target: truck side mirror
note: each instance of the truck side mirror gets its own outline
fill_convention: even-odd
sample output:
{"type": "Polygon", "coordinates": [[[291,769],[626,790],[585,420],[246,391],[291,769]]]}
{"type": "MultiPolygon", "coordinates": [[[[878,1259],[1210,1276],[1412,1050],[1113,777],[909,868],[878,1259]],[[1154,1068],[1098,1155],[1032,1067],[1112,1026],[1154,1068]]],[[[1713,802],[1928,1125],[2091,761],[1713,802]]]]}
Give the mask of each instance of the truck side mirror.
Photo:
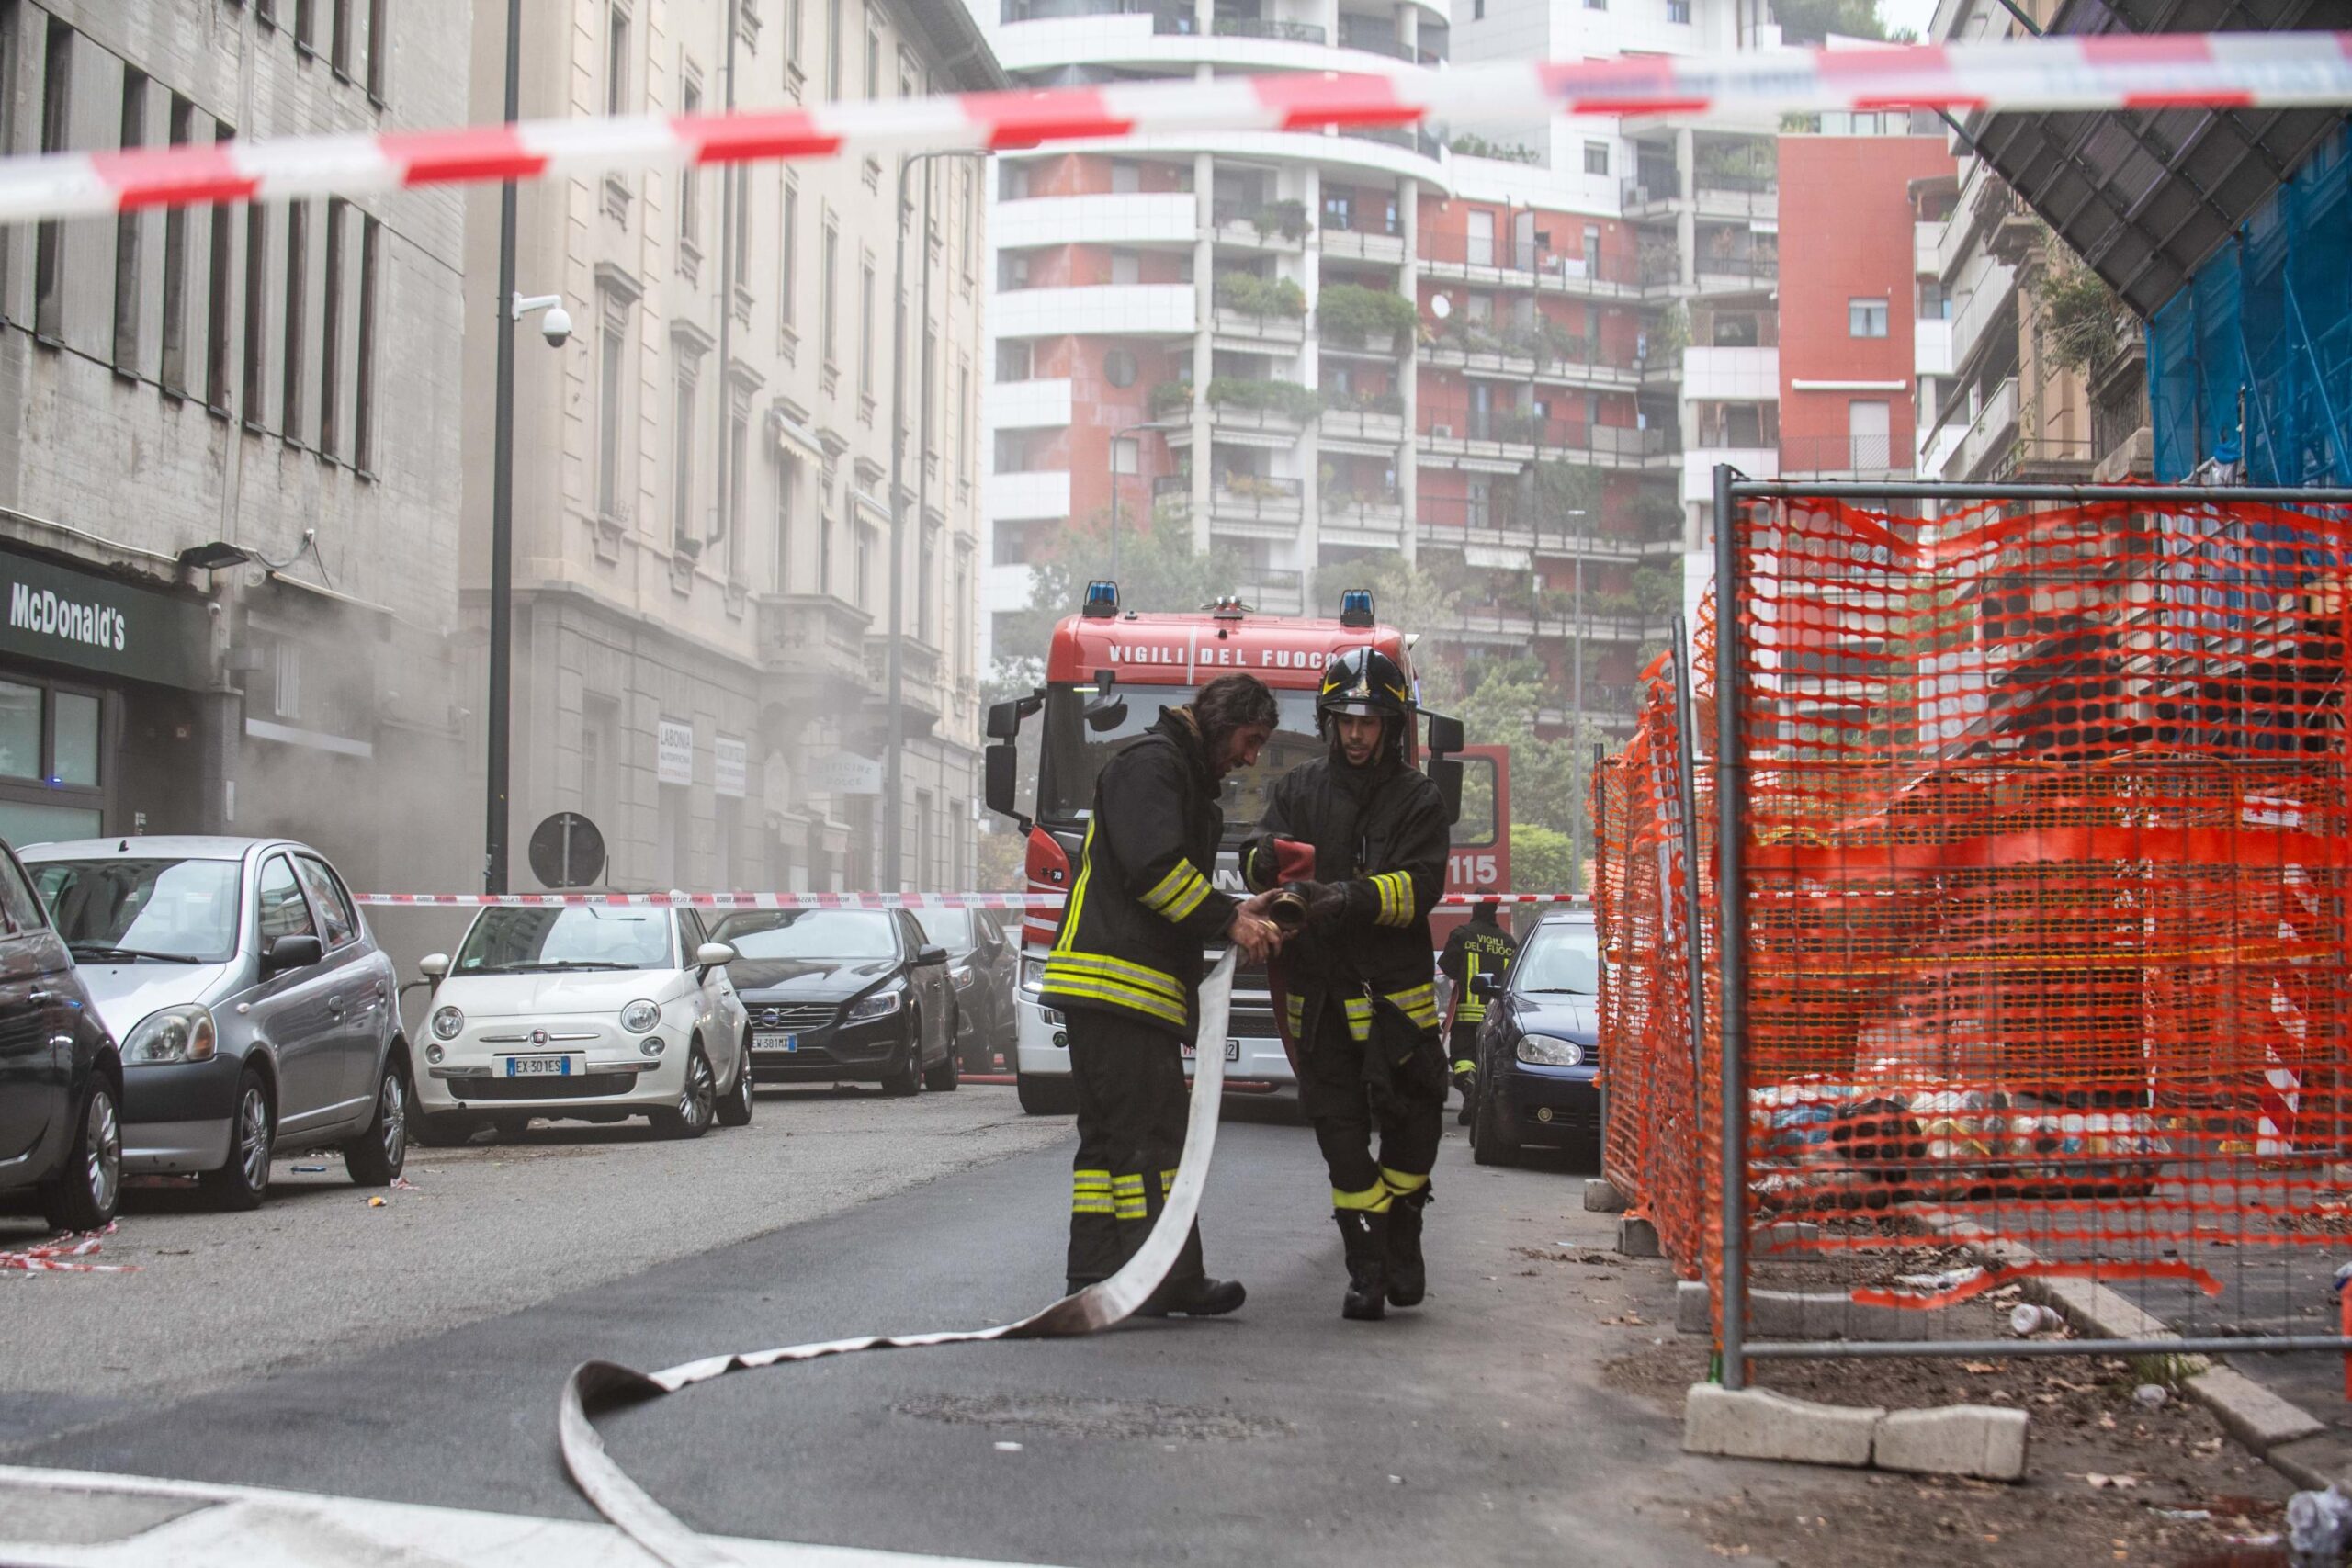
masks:
{"type": "Polygon", "coordinates": [[[1464,747],[1464,729],[1459,719],[1430,711],[1427,716],[1429,723],[1429,750],[1435,755],[1450,755],[1461,752],[1464,747]]]}
{"type": "Polygon", "coordinates": [[[1002,739],[986,748],[984,753],[984,798],[989,809],[1012,819],[1025,835],[1031,825],[1030,819],[1017,811],[1018,784],[1018,752],[1016,744],[1012,739],[1002,739]]]}
{"type": "Polygon", "coordinates": [[[1432,755],[1427,765],[1427,775],[1438,790],[1445,805],[1447,823],[1451,825],[1460,820],[1464,768],[1461,760],[1447,756],[1432,755]]]}

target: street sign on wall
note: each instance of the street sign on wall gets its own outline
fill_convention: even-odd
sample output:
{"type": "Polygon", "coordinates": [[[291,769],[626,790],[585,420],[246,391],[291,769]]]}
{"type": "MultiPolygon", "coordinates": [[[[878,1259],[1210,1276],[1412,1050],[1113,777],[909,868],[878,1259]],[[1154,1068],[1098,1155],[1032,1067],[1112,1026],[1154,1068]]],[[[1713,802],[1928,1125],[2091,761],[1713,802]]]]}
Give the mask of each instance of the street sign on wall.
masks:
{"type": "Polygon", "coordinates": [[[657,779],[661,784],[684,786],[692,784],[695,733],[691,723],[662,719],[657,721],[657,779]]]}
{"type": "Polygon", "coordinates": [[[748,740],[721,734],[714,738],[714,784],[717,794],[724,797],[741,798],[747,795],[750,756],[748,740]]]}
{"type": "Polygon", "coordinates": [[[831,795],[876,795],[881,793],[884,772],[881,762],[845,750],[813,759],[807,766],[806,787],[812,793],[831,795]]]}

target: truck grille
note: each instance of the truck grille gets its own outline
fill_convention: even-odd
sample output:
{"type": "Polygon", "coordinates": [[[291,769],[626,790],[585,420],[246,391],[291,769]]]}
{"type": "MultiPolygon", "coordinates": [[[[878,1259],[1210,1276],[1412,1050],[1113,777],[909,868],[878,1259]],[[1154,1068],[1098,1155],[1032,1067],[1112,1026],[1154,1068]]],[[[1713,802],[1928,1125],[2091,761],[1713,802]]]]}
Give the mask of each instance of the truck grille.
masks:
{"type": "Polygon", "coordinates": [[[804,1003],[748,1009],[750,1020],[755,1029],[794,1031],[817,1029],[833,1023],[839,1005],[829,1003],[804,1003]]]}

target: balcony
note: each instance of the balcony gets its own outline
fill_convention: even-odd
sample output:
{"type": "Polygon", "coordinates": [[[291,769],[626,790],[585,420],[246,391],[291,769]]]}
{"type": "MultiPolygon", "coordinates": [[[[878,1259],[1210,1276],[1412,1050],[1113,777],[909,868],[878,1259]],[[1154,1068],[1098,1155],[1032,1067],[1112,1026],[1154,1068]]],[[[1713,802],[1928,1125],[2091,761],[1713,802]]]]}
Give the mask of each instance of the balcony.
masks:
{"type": "Polygon", "coordinates": [[[992,521],[1060,520],[1070,516],[1070,476],[1068,471],[1049,470],[992,474],[985,479],[984,503],[987,516],[992,521]]]}
{"type": "Polygon", "coordinates": [[[1318,24],[1276,19],[1218,17],[1214,19],[1212,30],[1214,36],[1323,45],[1329,39],[1327,29],[1318,24]]]}
{"type": "Polygon", "coordinates": [[[1403,545],[1404,525],[1401,495],[1394,489],[1369,492],[1339,492],[1320,498],[1321,538],[1324,543],[1363,547],[1398,549],[1403,545]]]}
{"type": "Polygon", "coordinates": [[[1988,335],[1996,332],[2017,296],[2015,269],[2004,264],[1989,263],[1981,269],[1975,288],[1960,301],[1951,324],[1951,360],[1955,375],[1969,367],[1987,342],[1988,335]]]}
{"type": "Polygon", "coordinates": [[[1191,335],[1195,330],[1195,290],[1191,284],[1119,285],[1001,289],[989,296],[989,331],[999,338],[1031,338],[1077,334],[1153,335],[1191,335]]]}
{"type": "MultiPolygon", "coordinates": [[[[1243,197],[1218,197],[1212,205],[1213,237],[1220,243],[1283,254],[1299,254],[1313,230],[1301,201],[1294,200],[1267,202],[1243,197]]],[[[1189,204],[1194,199],[1189,196],[1182,198],[1189,204]]]]}
{"type": "Polygon", "coordinates": [[[1403,236],[1397,229],[1376,226],[1371,215],[1364,215],[1363,228],[1331,223],[1328,211],[1316,242],[1327,258],[1357,260],[1386,265],[1401,265],[1407,257],[1403,236]]]}
{"type": "Polygon", "coordinates": [[[1077,244],[1190,244],[1196,238],[1197,214],[1194,196],[1181,191],[1038,197],[998,202],[990,211],[989,240],[1003,251],[1077,244]]]}
{"type": "MultiPolygon", "coordinates": [[[[1318,434],[1325,442],[1363,442],[1393,447],[1404,439],[1402,399],[1393,392],[1366,401],[1328,405],[1320,414],[1318,434]]],[[[1327,398],[1338,395],[1327,389],[1327,398]]]]}
{"type": "Polygon", "coordinates": [[[1253,567],[1238,570],[1233,580],[1233,590],[1250,609],[1266,615],[1296,616],[1304,614],[1303,574],[1295,570],[1253,567]]]}
{"type": "Polygon", "coordinates": [[[1957,453],[1957,478],[1964,479],[1983,479],[1996,459],[2005,461],[2010,458],[2018,434],[2018,389],[2016,377],[2009,377],[1996,388],[1962,437],[1957,453]]]}
{"type": "Polygon", "coordinates": [[[1939,278],[1939,247],[1946,225],[1941,220],[1914,222],[1915,276],[1939,278]]]}
{"type": "Polygon", "coordinates": [[[1867,479],[1910,476],[1915,456],[1909,446],[1883,434],[1813,436],[1783,436],[1781,445],[1781,478],[1828,479],[1867,479]]]}
{"type": "Polygon", "coordinates": [[[984,423],[991,430],[1067,427],[1071,422],[1072,383],[1066,378],[989,384],[983,392],[984,423]]]}
{"type": "Polygon", "coordinates": [[[861,694],[865,676],[865,638],[874,617],[846,602],[828,595],[781,594],[760,596],[757,602],[757,632],[760,665],[765,672],[808,683],[818,694],[831,693],[853,705],[861,694]]]}
{"type": "Polygon", "coordinates": [[[1638,296],[1641,281],[1638,267],[1628,261],[1555,254],[1532,241],[1516,242],[1480,236],[1424,232],[1419,238],[1419,257],[1425,276],[1489,287],[1537,289],[1582,298],[1633,298],[1638,296]]]}
{"type": "MultiPolygon", "coordinates": [[[[923,733],[945,716],[947,694],[944,688],[944,660],[942,651],[911,635],[900,639],[901,699],[917,734],[923,733]]],[[[888,712],[888,663],[890,640],[887,636],[870,635],[865,640],[865,687],[870,707],[888,712]]]]}
{"type": "Polygon", "coordinates": [[[1747,254],[1702,254],[1695,258],[1696,286],[1701,296],[1758,292],[1774,286],[1779,276],[1777,252],[1751,252],[1747,254]]]}
{"type": "Polygon", "coordinates": [[[1631,563],[1680,553],[1679,537],[1654,539],[1569,530],[1548,519],[1535,519],[1522,513],[1503,495],[1482,499],[1423,495],[1419,498],[1417,533],[1421,544],[1450,549],[1509,554],[1510,561],[1487,563],[1527,571],[1538,558],[1631,563]]]}
{"type": "Polygon", "coordinates": [[[1777,402],[1781,391],[1778,347],[1690,347],[1683,351],[1683,398],[1692,400],[1746,402],[1777,402]]]}
{"type": "Polygon", "coordinates": [[[1435,367],[1457,368],[1467,374],[1498,378],[1524,383],[1530,381],[1621,390],[1638,389],[1645,374],[1638,364],[1606,362],[1594,356],[1595,345],[1579,335],[1509,330],[1498,335],[1472,332],[1453,333],[1422,348],[1421,362],[1435,367]]]}
{"type": "Polygon", "coordinates": [[[1914,374],[1920,376],[1949,376],[1953,370],[1951,322],[1944,319],[1915,319],[1914,334],[1914,374]]]}
{"type": "Polygon", "coordinates": [[[1771,175],[1712,172],[1702,167],[1695,174],[1693,204],[1700,218],[1775,218],[1777,214],[1777,177],[1771,175]]]}
{"type": "Polygon", "coordinates": [[[1560,455],[1597,467],[1630,469],[1658,467],[1676,456],[1677,436],[1668,430],[1585,424],[1561,417],[1547,418],[1532,412],[1424,404],[1420,416],[1420,447],[1434,457],[1451,457],[1476,467],[1485,462],[1528,462],[1560,455]]]}

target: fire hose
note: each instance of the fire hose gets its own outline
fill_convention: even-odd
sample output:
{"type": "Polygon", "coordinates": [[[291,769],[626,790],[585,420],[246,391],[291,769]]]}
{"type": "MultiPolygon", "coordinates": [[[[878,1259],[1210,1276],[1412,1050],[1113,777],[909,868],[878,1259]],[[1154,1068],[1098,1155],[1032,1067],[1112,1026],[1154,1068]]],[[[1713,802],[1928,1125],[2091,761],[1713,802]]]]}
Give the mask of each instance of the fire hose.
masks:
{"type": "MultiPolygon", "coordinates": [[[[728,1568],[736,1562],[696,1533],[633,1481],[609,1453],[593,1420],[596,1414],[659,1398],[729,1373],[863,1351],[1090,1335],[1115,1325],[1136,1311],[1165,1277],[1190,1233],[1208,1176],[1216,1138],[1224,1071],[1223,1052],[1198,1051],[1185,1139],[1174,1182],[1157,1222],[1136,1255],[1112,1277],[1067,1296],[1016,1322],[988,1328],[889,1336],[868,1336],[710,1357],[649,1373],[599,1359],[575,1367],[564,1388],[559,1413],[559,1443],[564,1464],[576,1485],[600,1513],[669,1568],[728,1568]]],[[[1228,950],[1201,984],[1197,1040],[1220,1041],[1227,1032],[1235,962],[1228,950]]]]}

